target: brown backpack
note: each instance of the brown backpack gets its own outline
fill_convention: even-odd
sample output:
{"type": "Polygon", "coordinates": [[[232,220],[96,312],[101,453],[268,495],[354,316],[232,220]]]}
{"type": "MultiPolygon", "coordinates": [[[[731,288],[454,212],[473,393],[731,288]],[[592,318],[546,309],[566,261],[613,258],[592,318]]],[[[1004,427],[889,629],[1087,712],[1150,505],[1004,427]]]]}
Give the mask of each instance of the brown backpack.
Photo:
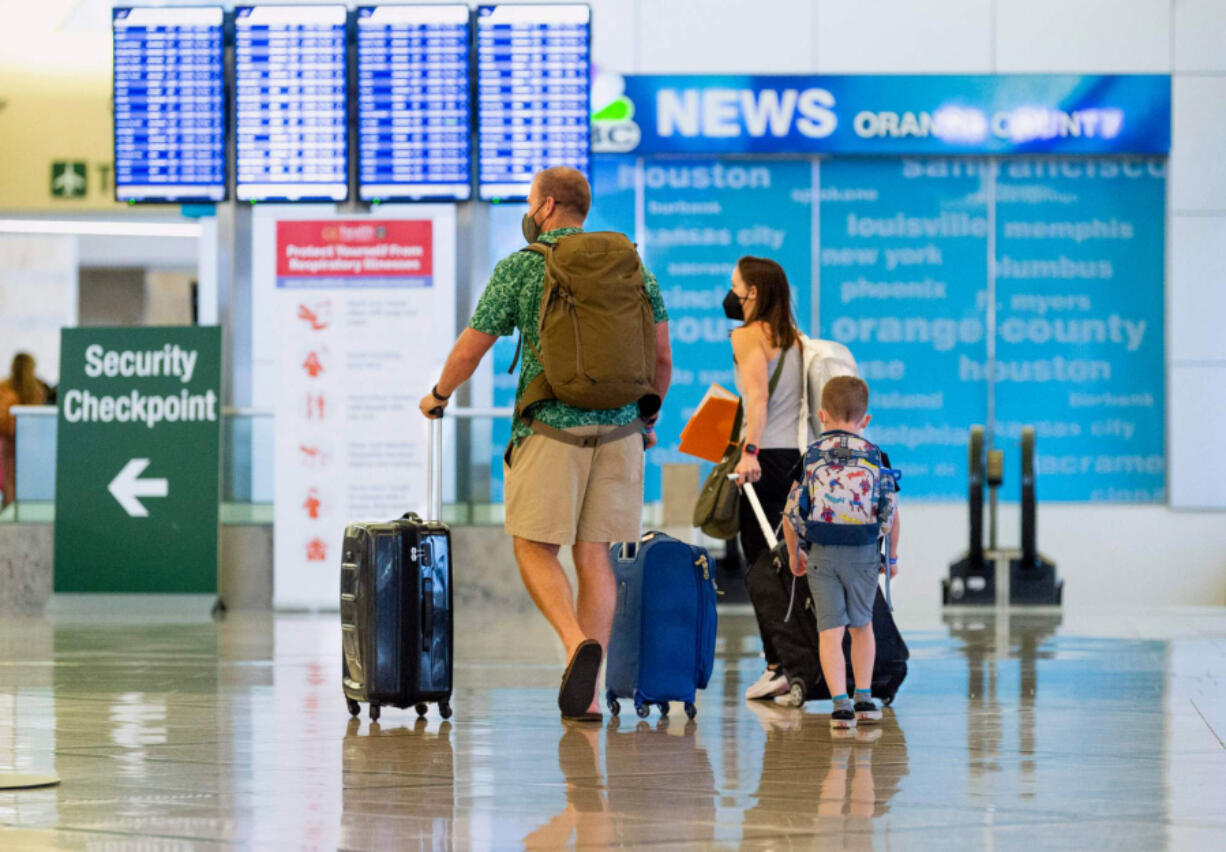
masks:
{"type": "MultiPolygon", "coordinates": [[[[538,326],[540,346],[532,348],[544,371],[526,386],[516,410],[516,416],[532,423],[526,413],[533,404],[552,399],[587,410],[611,410],[636,402],[643,417],[652,417],[662,403],[652,384],[655,370],[655,322],[636,247],[625,235],[614,232],[590,232],[564,236],[553,245],[537,242],[525,249],[541,254],[545,261],[545,279],[538,326]]],[[[557,437],[552,430],[535,423],[533,429],[557,437]]]]}

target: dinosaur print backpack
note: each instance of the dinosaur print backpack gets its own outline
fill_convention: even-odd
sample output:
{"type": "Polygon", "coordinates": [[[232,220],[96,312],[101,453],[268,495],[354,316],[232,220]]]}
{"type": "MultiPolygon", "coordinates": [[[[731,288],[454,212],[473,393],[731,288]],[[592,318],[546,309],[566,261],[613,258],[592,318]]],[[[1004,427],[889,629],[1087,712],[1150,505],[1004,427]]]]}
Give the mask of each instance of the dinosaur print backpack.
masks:
{"type": "Polygon", "coordinates": [[[786,512],[801,538],[811,544],[852,546],[873,544],[889,530],[894,504],[894,493],[902,473],[885,466],[880,448],[862,437],[849,432],[831,431],[822,434],[806,451],[802,479],[789,496],[786,512]]]}

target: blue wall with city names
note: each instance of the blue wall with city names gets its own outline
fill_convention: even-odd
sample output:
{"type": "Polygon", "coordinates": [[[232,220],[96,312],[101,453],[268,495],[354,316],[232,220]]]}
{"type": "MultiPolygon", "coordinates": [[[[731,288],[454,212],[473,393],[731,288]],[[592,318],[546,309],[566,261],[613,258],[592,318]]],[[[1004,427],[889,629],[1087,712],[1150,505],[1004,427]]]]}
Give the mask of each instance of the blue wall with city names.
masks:
{"type": "Polygon", "coordinates": [[[1005,160],[997,183],[997,298],[999,306],[997,384],[999,445],[1006,450],[1006,472],[1017,471],[1017,440],[1024,423],[1037,427],[1038,492],[1046,500],[1130,502],[1162,502],[1165,498],[1164,230],[1165,226],[1165,160],[1132,159],[1005,160]]]}
{"type": "MultiPolygon", "coordinates": [[[[1018,495],[1018,438],[1023,424],[1037,426],[1039,493],[1045,500],[1154,502],[1164,500],[1164,160],[1153,158],[965,158],[705,159],[600,155],[594,158],[592,229],[617,229],[636,236],[645,262],[658,278],[670,314],[675,368],[673,384],[659,428],[661,447],[649,455],[647,500],[659,499],[659,464],[694,460],[677,452],[680,430],[712,381],[733,389],[729,330],[720,305],[737,257],[750,253],[778,259],[790,276],[801,327],[849,345],[873,393],[871,436],[889,450],[909,498],[956,500],[966,495],[968,428],[988,419],[987,301],[990,199],[995,198],[995,255],[997,267],[996,445],[1006,450],[1005,500],[1018,495]],[[636,232],[636,185],[642,188],[640,229],[636,232]]],[[[496,348],[495,404],[510,405],[515,381],[504,373],[515,344],[507,339],[496,348]]],[[[523,243],[509,210],[493,217],[492,247],[499,256],[523,243]]],[[[502,496],[500,454],[510,427],[498,424],[490,448],[494,500],[502,496]]]]}

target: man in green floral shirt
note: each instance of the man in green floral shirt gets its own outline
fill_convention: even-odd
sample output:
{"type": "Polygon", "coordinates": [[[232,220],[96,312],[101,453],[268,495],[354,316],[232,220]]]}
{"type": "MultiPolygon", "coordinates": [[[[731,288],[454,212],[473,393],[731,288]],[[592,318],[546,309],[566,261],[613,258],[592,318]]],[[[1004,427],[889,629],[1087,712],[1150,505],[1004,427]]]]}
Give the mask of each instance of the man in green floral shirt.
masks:
{"type": "MultiPolygon", "coordinates": [[[[609,558],[609,543],[634,539],[639,534],[643,491],[643,450],[656,442],[651,428],[617,437],[641,417],[637,404],[610,410],[585,410],[550,399],[533,405],[527,412],[533,422],[583,438],[609,437],[597,446],[577,446],[533,431],[531,424],[517,418],[506,470],[506,528],[513,538],[516,559],[529,594],[561,638],[569,662],[558,697],[563,718],[600,721],[597,681],[616,606],[616,589],[609,558]],[[579,582],[578,602],[557,554],[562,546],[571,546],[579,582]]],[[[497,339],[520,331],[524,338],[517,404],[528,384],[543,370],[533,350],[539,348],[538,327],[546,264],[540,253],[520,251],[502,260],[496,267],[469,324],[453,348],[438,383],[419,405],[425,417],[440,416],[454,390],[468,380],[497,339]]],[[[592,201],[588,182],[577,170],[559,167],[540,172],[533,181],[523,225],[527,241],[551,243],[580,232],[592,201]]],[[[666,394],[672,373],[667,316],[656,279],[644,268],[643,277],[655,322],[656,365],[652,385],[662,399],[666,394]]]]}

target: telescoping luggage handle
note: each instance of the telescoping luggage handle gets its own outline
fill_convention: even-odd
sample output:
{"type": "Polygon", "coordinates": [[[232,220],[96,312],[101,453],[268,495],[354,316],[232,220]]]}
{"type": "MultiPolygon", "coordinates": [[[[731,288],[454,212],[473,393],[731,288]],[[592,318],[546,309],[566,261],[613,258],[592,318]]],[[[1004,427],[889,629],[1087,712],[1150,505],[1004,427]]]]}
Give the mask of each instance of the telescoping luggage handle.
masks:
{"type": "Polygon", "coordinates": [[[429,419],[428,457],[427,466],[427,520],[433,522],[442,522],[442,430],[443,418],[429,419]]]}
{"type": "MultiPolygon", "coordinates": [[[[743,487],[752,509],[758,521],[767,544],[773,550],[778,544],[778,538],[776,533],[770,526],[752,483],[746,482],[743,487]]],[[[734,480],[738,478],[736,474],[730,474],[729,478],[734,480]]]]}
{"type": "MultiPolygon", "coordinates": [[[[754,514],[758,521],[765,540],[771,551],[775,550],[778,545],[778,536],[775,530],[771,528],[752,483],[744,482],[743,487],[754,514]]],[[[788,608],[784,621],[789,621],[794,607],[797,579],[796,575],[792,575],[791,591],[788,608]]],[[[729,479],[734,480],[739,477],[735,474],[730,474],[729,479]]],[[[789,555],[789,565],[791,556],[789,555]]]]}
{"type": "MultiPolygon", "coordinates": [[[[621,542],[618,548],[618,562],[634,562],[637,558],[639,548],[657,533],[645,533],[643,529],[642,513],[639,517],[639,530],[637,538],[632,542],[621,542]]],[[[642,477],[641,481],[645,481],[647,463],[646,458],[646,445],[644,442],[644,451],[642,465],[642,477]]]]}

